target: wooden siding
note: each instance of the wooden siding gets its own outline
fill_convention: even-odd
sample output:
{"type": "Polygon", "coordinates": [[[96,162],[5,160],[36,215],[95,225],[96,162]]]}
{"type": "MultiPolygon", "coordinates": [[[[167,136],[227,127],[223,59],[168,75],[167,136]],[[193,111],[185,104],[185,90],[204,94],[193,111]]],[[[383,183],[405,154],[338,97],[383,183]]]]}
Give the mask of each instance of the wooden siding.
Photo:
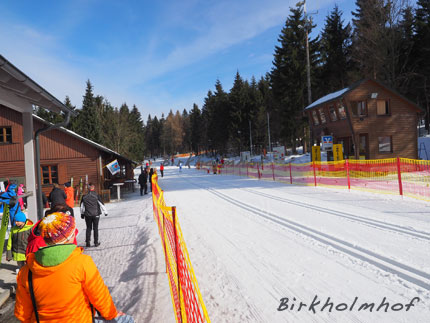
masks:
{"type": "MultiPolygon", "coordinates": [[[[347,109],[352,121],[352,125],[357,144],[359,144],[359,138],[360,134],[367,134],[369,140],[368,155],[368,159],[378,159],[398,157],[418,159],[418,137],[417,133],[418,117],[418,112],[415,107],[398,95],[386,88],[375,82],[368,80],[347,94],[343,99],[344,105],[347,109]],[[351,103],[355,101],[366,101],[367,105],[367,116],[361,117],[352,116],[351,103]],[[379,153],[378,137],[392,136],[392,153],[379,153]],[[376,106],[378,100],[389,100],[390,108],[390,115],[377,115],[376,106]],[[377,99],[371,99],[371,93],[378,93],[377,99]]],[[[315,108],[308,110],[308,117],[310,118],[314,134],[314,139],[320,142],[320,136],[333,134],[335,143],[337,138],[348,137],[352,136],[350,127],[347,120],[339,120],[332,122],[329,117],[329,106],[335,105],[338,106],[340,102],[331,102],[316,107],[317,110],[322,108],[326,114],[327,120],[327,124],[314,125],[311,113],[315,108]]]]}
{"type": "Polygon", "coordinates": [[[0,162],[5,161],[17,161],[24,160],[23,136],[22,125],[22,114],[14,110],[8,108],[0,104],[0,127],[5,126],[10,126],[12,130],[12,144],[0,144],[0,162]]]}

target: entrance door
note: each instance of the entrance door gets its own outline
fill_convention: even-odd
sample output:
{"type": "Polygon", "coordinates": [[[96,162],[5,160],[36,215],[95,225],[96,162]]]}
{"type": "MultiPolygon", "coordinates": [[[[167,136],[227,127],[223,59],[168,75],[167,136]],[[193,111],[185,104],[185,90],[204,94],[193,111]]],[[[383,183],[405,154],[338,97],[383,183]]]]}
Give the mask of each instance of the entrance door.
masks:
{"type": "Polygon", "coordinates": [[[368,134],[360,134],[359,137],[359,157],[360,159],[364,158],[365,159],[369,159],[369,143],[368,134]]]}

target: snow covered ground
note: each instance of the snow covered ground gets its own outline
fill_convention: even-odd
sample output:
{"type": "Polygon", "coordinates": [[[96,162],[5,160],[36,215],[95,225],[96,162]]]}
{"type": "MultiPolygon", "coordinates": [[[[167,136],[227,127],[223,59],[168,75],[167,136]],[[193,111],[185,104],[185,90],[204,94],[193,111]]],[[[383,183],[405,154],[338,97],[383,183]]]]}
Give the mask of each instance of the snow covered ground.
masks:
{"type": "MultiPolygon", "coordinates": [[[[273,182],[230,176],[211,175],[196,169],[165,167],[165,176],[159,180],[167,205],[175,206],[202,295],[212,322],[427,322],[430,315],[430,204],[410,199],[351,191],[287,185],[273,182]],[[362,307],[366,303],[375,303],[373,307],[362,307]],[[413,300],[414,307],[405,306],[413,300]]],[[[162,250],[156,224],[153,218],[150,194],[141,198],[137,191],[126,196],[126,201],[107,204],[109,216],[101,218],[100,225],[101,246],[85,251],[94,258],[118,308],[133,315],[138,322],[174,322],[174,318],[162,250]]],[[[85,223],[79,218],[78,226],[82,230],[77,242],[84,245],[85,223]]]]}

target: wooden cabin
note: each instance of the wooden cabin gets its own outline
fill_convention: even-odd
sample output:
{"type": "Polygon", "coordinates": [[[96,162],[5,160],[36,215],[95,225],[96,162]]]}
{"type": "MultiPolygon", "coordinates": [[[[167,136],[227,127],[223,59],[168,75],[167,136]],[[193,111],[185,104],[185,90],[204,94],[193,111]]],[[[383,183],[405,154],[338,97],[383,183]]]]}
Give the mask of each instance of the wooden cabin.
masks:
{"type": "Polygon", "coordinates": [[[417,128],[419,120],[419,115],[423,112],[418,106],[393,90],[375,80],[366,79],[358,82],[346,88],[327,95],[317,100],[304,109],[309,119],[312,142],[319,144],[323,135],[333,135],[333,143],[343,144],[344,158],[367,159],[381,159],[397,157],[418,159],[418,139],[417,128]]]}
{"type": "MultiPolygon", "coordinates": [[[[98,192],[110,189],[113,183],[123,182],[133,179],[134,162],[107,148],[83,137],[63,127],[40,134],[40,157],[42,190],[47,196],[52,189],[52,183],[65,184],[73,179],[73,186],[78,189],[81,179],[84,185],[86,180],[96,185],[98,192]],[[105,166],[117,158],[122,171],[118,174],[112,175],[105,166]]],[[[0,104],[0,179],[10,178],[26,184],[24,166],[23,127],[21,113],[0,104]]],[[[37,116],[33,115],[33,122],[34,132],[51,124],[37,116]]],[[[131,187],[132,183],[124,185],[131,187]]]]}

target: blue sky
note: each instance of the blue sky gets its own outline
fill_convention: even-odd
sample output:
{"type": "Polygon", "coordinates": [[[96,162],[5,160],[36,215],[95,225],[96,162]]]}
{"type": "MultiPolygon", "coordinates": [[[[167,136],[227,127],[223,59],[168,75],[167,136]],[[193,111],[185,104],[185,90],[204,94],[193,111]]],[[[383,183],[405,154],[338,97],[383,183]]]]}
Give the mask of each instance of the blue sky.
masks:
{"type": "MultiPolygon", "coordinates": [[[[271,69],[274,50],[278,37],[291,8],[298,0],[210,0],[116,1],[112,0],[34,1],[0,1],[0,53],[61,101],[68,95],[76,107],[81,108],[86,79],[90,79],[94,87],[94,93],[105,96],[115,107],[125,102],[131,107],[134,103],[138,107],[145,122],[148,114],[160,116],[164,112],[190,110],[195,102],[201,109],[208,90],[212,90],[218,78],[226,91],[230,89],[237,70],[248,81],[253,75],[258,79],[271,69]]],[[[350,21],[356,2],[352,0],[307,0],[307,7],[317,25],[313,36],[323,28],[325,18],[337,2],[346,22],[350,21]]]]}

